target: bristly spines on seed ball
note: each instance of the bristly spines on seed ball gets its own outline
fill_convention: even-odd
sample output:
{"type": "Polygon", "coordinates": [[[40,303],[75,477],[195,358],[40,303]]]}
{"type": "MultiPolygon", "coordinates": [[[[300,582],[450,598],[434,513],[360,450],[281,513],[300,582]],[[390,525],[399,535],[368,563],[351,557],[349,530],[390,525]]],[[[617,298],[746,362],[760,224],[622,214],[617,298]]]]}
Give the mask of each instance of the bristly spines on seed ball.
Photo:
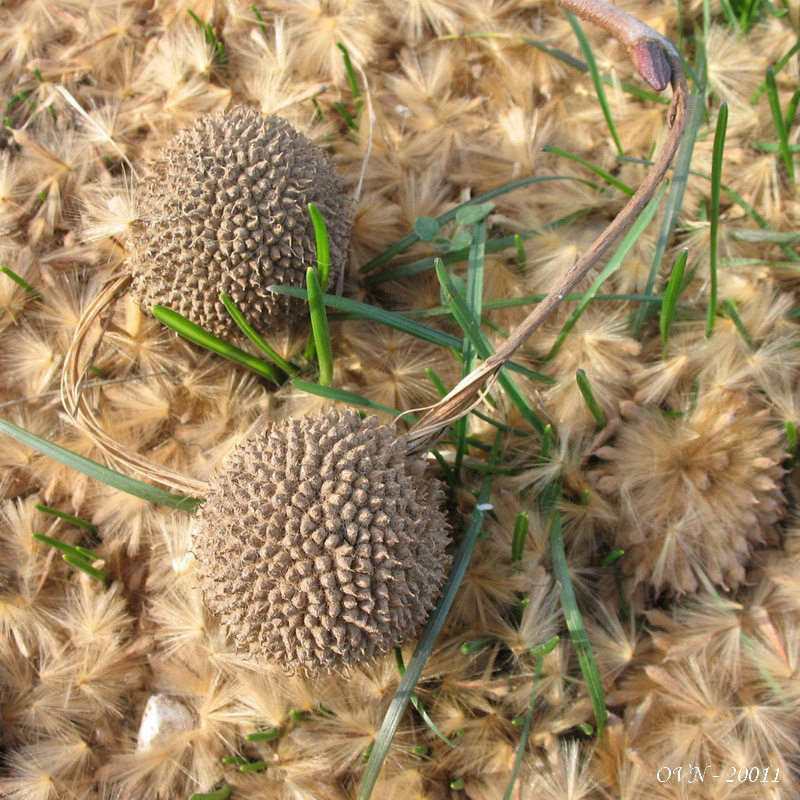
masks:
{"type": "Polygon", "coordinates": [[[417,634],[433,605],[446,576],[448,527],[438,502],[439,483],[424,476],[425,461],[407,454],[405,439],[373,417],[362,420],[356,411],[331,411],[275,424],[235,448],[212,479],[206,499],[198,513],[193,545],[198,562],[198,577],[207,607],[221,620],[238,644],[253,655],[291,670],[301,669],[311,674],[347,668],[379,656],[417,634]]]}
{"type": "Polygon", "coordinates": [[[330,247],[329,283],[334,283],[346,264],[352,221],[352,203],[343,180],[335,171],[327,156],[284,119],[241,107],[200,118],[171,141],[152,165],[152,174],[140,182],[135,190],[140,219],[131,226],[130,265],[134,277],[132,289],[146,310],[159,304],[178,312],[220,337],[240,334],[218,296],[223,292],[233,299],[251,323],[264,334],[272,332],[303,312],[303,302],[268,292],[270,284],[305,285],[306,267],[316,264],[316,242],[307,204],[316,203],[327,224],[330,247]]]}

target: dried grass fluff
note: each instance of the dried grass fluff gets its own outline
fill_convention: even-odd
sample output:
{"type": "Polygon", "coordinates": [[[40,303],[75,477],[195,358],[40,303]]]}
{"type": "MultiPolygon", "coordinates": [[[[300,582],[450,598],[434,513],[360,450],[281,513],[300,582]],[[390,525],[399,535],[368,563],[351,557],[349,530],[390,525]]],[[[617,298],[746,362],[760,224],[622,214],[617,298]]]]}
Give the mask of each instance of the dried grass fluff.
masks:
{"type": "Polygon", "coordinates": [[[304,285],[306,268],[316,262],[315,235],[307,208],[311,201],[318,206],[328,226],[331,262],[329,279],[332,283],[345,266],[352,223],[352,205],[342,178],[336,173],[326,155],[284,119],[241,107],[201,118],[174,138],[152,165],[152,174],[137,185],[136,196],[139,217],[131,227],[129,264],[134,278],[132,290],[145,310],[160,304],[180,313],[220,337],[240,335],[218,296],[223,292],[232,298],[252,324],[265,333],[271,333],[304,310],[303,302],[270,293],[266,288],[276,284],[304,285]]]}
{"type": "Polygon", "coordinates": [[[343,669],[369,660],[416,635],[431,610],[446,575],[448,527],[437,501],[438,481],[424,478],[425,461],[407,455],[405,439],[373,417],[362,420],[355,410],[331,411],[274,425],[236,447],[211,480],[206,501],[198,512],[193,544],[204,601],[239,644],[257,658],[311,674],[343,669]]]}

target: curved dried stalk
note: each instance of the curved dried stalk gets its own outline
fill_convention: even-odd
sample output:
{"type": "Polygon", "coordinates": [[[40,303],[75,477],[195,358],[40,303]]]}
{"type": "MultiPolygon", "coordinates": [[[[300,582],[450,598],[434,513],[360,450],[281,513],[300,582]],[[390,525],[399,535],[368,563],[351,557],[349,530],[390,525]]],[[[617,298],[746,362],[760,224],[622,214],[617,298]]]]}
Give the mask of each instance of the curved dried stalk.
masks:
{"type": "Polygon", "coordinates": [[[406,434],[409,452],[421,452],[428,449],[451,424],[466,414],[486,381],[500,370],[608,250],[616,240],[635,219],[650,199],[665,175],[677,151],[685,129],[688,89],[678,54],[671,42],[634,17],[600,0],[556,0],[561,7],[593,22],[609,32],[623,44],[643,78],[654,88],[662,89],[671,81],[673,96],[667,119],[668,136],[653,166],[641,185],[624,207],[584,254],[558,281],[547,296],[512,333],[501,347],[468,375],[406,434]]]}
{"type": "Polygon", "coordinates": [[[131,282],[131,275],[124,274],[109,280],[81,317],[66,355],[61,378],[61,394],[62,404],[66,412],[97,446],[107,453],[113,461],[173,490],[186,493],[192,496],[206,491],[206,483],[185,476],[167,467],[151,461],[116,441],[105,432],[92,406],[82,391],[87,370],[93,359],[102,340],[102,335],[87,358],[82,355],[83,347],[94,323],[104,311],[110,314],[114,302],[131,282]]]}

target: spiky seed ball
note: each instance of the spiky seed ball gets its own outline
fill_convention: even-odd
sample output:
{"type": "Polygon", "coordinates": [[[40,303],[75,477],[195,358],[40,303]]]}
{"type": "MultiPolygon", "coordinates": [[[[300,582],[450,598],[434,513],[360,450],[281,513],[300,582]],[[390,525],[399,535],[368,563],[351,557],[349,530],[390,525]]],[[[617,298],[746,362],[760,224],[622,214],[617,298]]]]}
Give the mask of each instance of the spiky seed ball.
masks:
{"type": "Polygon", "coordinates": [[[445,552],[448,527],[437,501],[438,481],[424,478],[425,461],[406,455],[405,439],[373,417],[363,420],[354,410],[332,411],[276,424],[238,446],[212,478],[205,502],[198,513],[193,545],[198,562],[198,574],[206,605],[222,621],[239,645],[263,660],[312,674],[345,668],[379,656],[415,635],[431,609],[443,583],[449,559],[445,552]]]}
{"type": "Polygon", "coordinates": [[[152,166],[153,174],[139,183],[136,192],[139,220],[131,227],[130,264],[134,279],[132,289],[146,311],[153,305],[165,305],[221,337],[240,334],[218,297],[222,291],[232,298],[252,324],[263,332],[271,332],[302,311],[302,302],[266,291],[273,284],[305,285],[305,268],[316,263],[315,234],[306,206],[313,201],[326,219],[330,242],[330,282],[344,269],[352,223],[352,204],[341,176],[337,175],[325,154],[285,120],[241,107],[202,118],[174,138],[152,166]]]}

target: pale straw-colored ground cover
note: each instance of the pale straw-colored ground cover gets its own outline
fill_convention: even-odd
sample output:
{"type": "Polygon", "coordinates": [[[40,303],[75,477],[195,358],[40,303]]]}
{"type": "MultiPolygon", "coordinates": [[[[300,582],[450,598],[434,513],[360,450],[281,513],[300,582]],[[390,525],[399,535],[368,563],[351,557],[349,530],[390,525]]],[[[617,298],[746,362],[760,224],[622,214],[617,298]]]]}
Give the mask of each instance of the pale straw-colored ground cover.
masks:
{"type": "MultiPolygon", "coordinates": [[[[800,796],[800,533],[795,505],[798,409],[797,192],[798,5],[727,1],[723,4],[626,2],[623,6],[674,40],[692,68],[688,132],[671,180],[646,224],[591,276],[514,358],[531,372],[512,374],[529,406],[549,428],[543,434],[496,384],[464,427],[439,443],[429,471],[442,481],[454,552],[473,519],[484,524],[456,598],[416,688],[419,706],[404,713],[371,797],[383,799],[791,798],[800,796]],[[584,398],[575,371],[585,371],[599,412],[584,398]],[[682,280],[667,281],[684,248],[689,248],[682,280]],[[716,138],[722,189],[711,180],[716,138]],[[572,642],[582,621],[590,647],[572,642]],[[481,488],[492,508],[474,511],[481,488]]],[[[603,82],[607,118],[571,22],[550,3],[435,0],[289,0],[282,2],[11,0],[0,9],[0,265],[0,416],[38,436],[136,477],[126,453],[146,460],[201,488],[232,447],[268,424],[328,407],[332,401],[287,382],[278,385],[178,337],[124,294],[90,329],[81,352],[82,397],[120,457],[115,459],[61,408],[60,381],[77,325],[108,279],[125,273],[129,231],[138,219],[134,190],[162,146],[201,115],[240,105],[284,117],[329,153],[357,204],[343,296],[400,313],[462,339],[429,258],[419,269],[389,270],[439,254],[457,283],[483,280],[483,330],[495,347],[620,209],[663,137],[666,105],[642,84],[619,45],[589,24],[582,25],[603,82]],[[363,269],[390,245],[466,200],[528,176],[553,178],[499,194],[483,221],[449,222],[390,263],[363,269]],[[467,236],[488,239],[483,258],[447,257],[467,236]],[[355,98],[339,42],[349,54],[361,98],[355,98]]],[[[3,434],[0,438],[0,713],[2,720],[0,795],[18,800],[226,797],[242,800],[336,800],[355,797],[401,677],[395,652],[343,674],[308,677],[245,658],[203,607],[191,546],[192,515],[114,490],[3,434]],[[181,704],[183,723],[144,750],[136,742],[145,703],[158,692],[181,704]],[[67,562],[35,533],[94,550],[95,578],[67,562]],[[91,530],[37,509],[37,503],[88,520],[91,530]]],[[[331,317],[332,386],[402,412],[430,405],[462,376],[454,351],[367,319],[331,317]]],[[[279,354],[296,358],[305,350],[309,329],[302,322],[267,338],[279,354]]],[[[313,359],[300,377],[317,382],[313,359]]]]}

